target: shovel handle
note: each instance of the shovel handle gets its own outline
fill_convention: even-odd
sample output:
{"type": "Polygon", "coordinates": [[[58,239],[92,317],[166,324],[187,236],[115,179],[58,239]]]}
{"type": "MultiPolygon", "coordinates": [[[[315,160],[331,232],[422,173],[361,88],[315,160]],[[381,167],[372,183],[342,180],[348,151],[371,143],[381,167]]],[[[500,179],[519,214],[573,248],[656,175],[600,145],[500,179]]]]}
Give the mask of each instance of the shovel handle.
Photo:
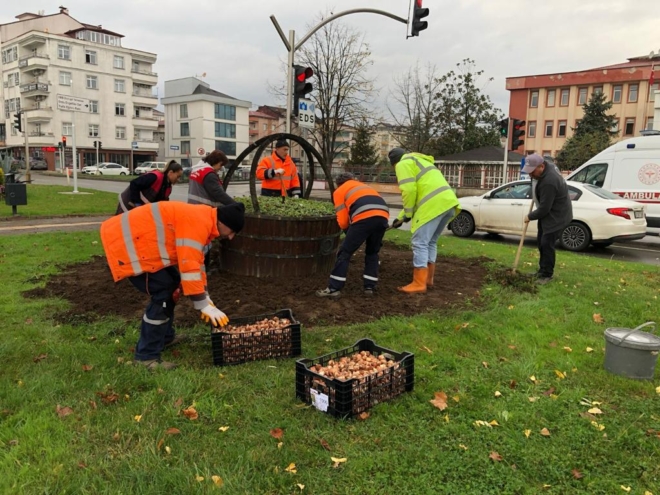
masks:
{"type": "MultiPolygon", "coordinates": [[[[516,273],[520,258],[522,249],[529,224],[527,221],[524,226],[522,234],[516,255],[512,271],[514,274],[516,273]]],[[[530,206],[528,214],[532,211],[534,205],[534,201],[532,199],[530,206]]]]}

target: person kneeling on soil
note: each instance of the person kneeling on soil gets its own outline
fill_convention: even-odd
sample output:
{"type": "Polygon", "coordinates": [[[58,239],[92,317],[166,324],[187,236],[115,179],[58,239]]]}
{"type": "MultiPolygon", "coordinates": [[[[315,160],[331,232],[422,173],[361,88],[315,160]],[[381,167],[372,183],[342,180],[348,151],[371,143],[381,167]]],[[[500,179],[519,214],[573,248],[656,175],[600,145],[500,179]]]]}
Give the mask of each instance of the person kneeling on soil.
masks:
{"type": "Polygon", "coordinates": [[[115,214],[119,215],[142,205],[162,201],[168,201],[172,190],[172,186],[177,183],[183,174],[182,166],[174,160],[171,160],[163,172],[156,170],[142,175],[131,181],[128,187],[120,194],[117,209],[115,214]]]}
{"type": "Polygon", "coordinates": [[[339,297],[341,290],[345,284],[351,257],[365,241],[365,264],[363,276],[364,293],[369,296],[373,295],[378,281],[379,252],[381,248],[384,234],[388,226],[389,210],[383,198],[372,188],[356,180],[352,173],[343,173],[336,178],[338,188],[334,191],[333,198],[339,227],[347,233],[338,253],[336,263],[330,276],[328,287],[323,290],[317,291],[316,295],[320,297],[339,297]]]}
{"type": "Polygon", "coordinates": [[[217,208],[204,205],[192,205],[180,202],[159,202],[132,210],[122,215],[113,217],[102,223],[100,233],[107,260],[115,282],[126,278],[140,291],[149,295],[151,299],[142,318],[140,336],[135,349],[135,360],[150,369],[160,368],[173,369],[177,365],[161,360],[161,353],[165,347],[178,343],[184,339],[182,335],[176,336],[173,325],[174,309],[181,292],[192,299],[195,309],[200,310],[202,319],[216,326],[224,326],[228,321],[227,316],[215,306],[208,295],[204,263],[204,247],[217,237],[230,240],[243,228],[245,206],[239,203],[217,208]]]}

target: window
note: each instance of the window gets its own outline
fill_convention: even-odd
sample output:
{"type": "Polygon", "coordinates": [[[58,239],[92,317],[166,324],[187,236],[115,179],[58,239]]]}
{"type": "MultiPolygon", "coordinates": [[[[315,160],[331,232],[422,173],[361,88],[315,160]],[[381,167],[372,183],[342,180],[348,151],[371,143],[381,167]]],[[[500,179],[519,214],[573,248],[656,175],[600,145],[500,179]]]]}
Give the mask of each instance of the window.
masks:
{"type": "Polygon", "coordinates": [[[72,74],[69,72],[65,72],[61,71],[60,73],[59,71],[59,84],[62,85],[70,86],[71,84],[72,78],[72,74]]]}
{"type": "Polygon", "coordinates": [[[116,79],[114,81],[114,86],[115,92],[119,92],[124,93],[125,91],[125,82],[124,80],[116,79]]]}
{"type": "Polygon", "coordinates": [[[625,126],[624,135],[629,136],[630,136],[634,135],[635,119],[636,118],[627,118],[625,122],[625,126]]]}
{"type": "Polygon", "coordinates": [[[217,122],[215,124],[215,137],[236,138],[236,124],[229,124],[217,122]]]}
{"type": "Polygon", "coordinates": [[[572,176],[570,180],[587,184],[594,185],[598,187],[602,187],[605,180],[608,168],[608,164],[593,164],[586,167],[576,174],[572,176]]]}
{"type": "Polygon", "coordinates": [[[658,91],[659,87],[660,87],[659,83],[655,83],[651,85],[649,97],[649,101],[653,102],[654,100],[655,102],[655,92],[658,91]]]}
{"type": "Polygon", "coordinates": [[[570,89],[562,89],[561,92],[561,96],[560,105],[563,106],[568,106],[569,102],[570,93],[570,89]]]}
{"type": "Polygon", "coordinates": [[[561,119],[558,123],[558,137],[566,137],[567,127],[567,121],[561,119]]]}
{"type": "Polygon", "coordinates": [[[616,133],[618,136],[619,130],[619,120],[617,117],[614,121],[612,126],[610,130],[612,131],[610,132],[616,133]]]}
{"type": "Polygon", "coordinates": [[[124,57],[116,55],[115,55],[113,59],[113,67],[117,69],[124,69],[125,67],[124,61],[124,57]]]}
{"type": "Polygon", "coordinates": [[[542,157],[545,158],[552,158],[552,154],[551,150],[544,150],[542,153],[542,157]]]}
{"type": "Polygon", "coordinates": [[[263,125],[263,131],[267,131],[268,130],[268,126],[265,122],[263,125]]]}
{"type": "Polygon", "coordinates": [[[536,121],[530,121],[528,125],[528,137],[532,138],[535,137],[536,133],[536,121]]]}
{"type": "Polygon", "coordinates": [[[530,95],[530,107],[534,108],[538,107],[539,92],[537,91],[532,91],[530,95]]]}
{"type": "Polygon", "coordinates": [[[215,141],[215,149],[223,151],[227,156],[236,156],[236,142],[220,141],[215,141]]]}
{"type": "Polygon", "coordinates": [[[92,76],[88,75],[87,77],[86,75],[86,85],[87,89],[98,89],[98,80],[97,76],[92,76]]]}
{"type": "Polygon", "coordinates": [[[553,121],[546,121],[545,124],[545,132],[544,136],[547,137],[552,137],[553,135],[553,121]]]}
{"type": "Polygon", "coordinates": [[[73,134],[73,127],[72,123],[64,122],[62,124],[62,135],[65,136],[72,136],[73,134]]]}
{"type": "Polygon", "coordinates": [[[583,105],[587,102],[588,88],[579,88],[578,105],[583,105]]]}
{"type": "Polygon", "coordinates": [[[620,85],[613,86],[612,102],[615,103],[621,103],[622,95],[622,86],[620,85]]]}
{"type": "Polygon", "coordinates": [[[236,107],[234,106],[219,104],[215,103],[215,119],[218,119],[234,121],[236,120],[236,107]]]}
{"type": "Polygon", "coordinates": [[[126,138],[126,128],[124,127],[116,127],[116,139],[121,140],[127,139],[126,138]]]}
{"type": "Polygon", "coordinates": [[[553,90],[547,90],[547,99],[546,106],[549,107],[554,107],[555,105],[555,100],[556,90],[552,89],[553,90]]]}
{"type": "Polygon", "coordinates": [[[132,61],[132,71],[135,72],[139,72],[140,68],[140,65],[138,61],[132,61]]]}
{"type": "Polygon", "coordinates": [[[88,136],[91,137],[98,137],[99,135],[99,125],[95,124],[90,124],[88,128],[88,136]]]}
{"type": "Polygon", "coordinates": [[[638,85],[636,84],[630,84],[628,90],[628,102],[633,103],[638,101],[638,85]]]}
{"type": "Polygon", "coordinates": [[[115,106],[115,115],[118,116],[125,116],[125,104],[121,103],[116,103],[115,106]]]}
{"type": "Polygon", "coordinates": [[[646,131],[647,130],[653,130],[654,117],[647,117],[646,131]]]}
{"type": "Polygon", "coordinates": [[[181,141],[181,153],[182,155],[186,155],[190,154],[190,141],[181,141]]]}
{"type": "Polygon", "coordinates": [[[188,121],[180,124],[180,134],[182,137],[186,136],[190,136],[190,130],[188,121]]]}
{"type": "Polygon", "coordinates": [[[181,104],[179,108],[180,110],[180,118],[188,118],[188,111],[187,104],[181,104]]]}
{"type": "Polygon", "coordinates": [[[85,53],[85,62],[88,64],[97,65],[97,53],[96,51],[86,50],[85,53]]]}
{"type": "Polygon", "coordinates": [[[276,124],[272,124],[271,126],[271,130],[274,131],[276,130],[276,124]]]}
{"type": "Polygon", "coordinates": [[[253,130],[257,130],[257,123],[255,122],[250,122],[250,129],[253,130]]]}
{"type": "Polygon", "coordinates": [[[498,190],[494,191],[491,195],[491,199],[530,199],[531,183],[529,182],[515,184],[506,186],[498,190]]]}
{"type": "Polygon", "coordinates": [[[71,60],[71,51],[70,46],[66,45],[58,45],[58,58],[64,60],[71,60]]]}
{"type": "Polygon", "coordinates": [[[593,89],[593,94],[602,94],[603,92],[603,86],[595,86],[593,89]]]}
{"type": "Polygon", "coordinates": [[[89,100],[89,109],[90,113],[98,114],[98,101],[96,100],[89,100]]]}

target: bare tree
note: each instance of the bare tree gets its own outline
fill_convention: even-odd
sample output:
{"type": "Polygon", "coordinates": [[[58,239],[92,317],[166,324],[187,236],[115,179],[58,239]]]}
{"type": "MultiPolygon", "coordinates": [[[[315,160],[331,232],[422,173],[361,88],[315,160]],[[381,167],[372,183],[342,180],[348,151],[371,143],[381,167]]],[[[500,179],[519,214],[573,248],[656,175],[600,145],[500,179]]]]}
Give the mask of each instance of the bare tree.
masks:
{"type": "Polygon", "coordinates": [[[424,153],[430,153],[432,148],[433,130],[434,126],[433,121],[434,99],[442,82],[438,79],[436,66],[428,64],[423,71],[418,64],[406,73],[394,77],[394,86],[390,93],[393,102],[388,102],[387,107],[397,127],[403,130],[400,140],[401,146],[409,150],[424,153]]]}
{"type": "MultiPolygon", "coordinates": [[[[338,21],[333,21],[322,28],[311,37],[296,54],[296,64],[312,67],[314,74],[313,82],[314,90],[309,97],[315,103],[317,114],[317,123],[312,137],[327,166],[331,165],[337,154],[345,150],[336,149],[337,138],[344,126],[349,126],[363,118],[367,114],[366,105],[371,102],[374,91],[373,80],[367,77],[368,67],[372,64],[369,46],[364,40],[363,34],[338,21]]],[[[344,148],[348,148],[349,143],[345,143],[344,148]]]]}

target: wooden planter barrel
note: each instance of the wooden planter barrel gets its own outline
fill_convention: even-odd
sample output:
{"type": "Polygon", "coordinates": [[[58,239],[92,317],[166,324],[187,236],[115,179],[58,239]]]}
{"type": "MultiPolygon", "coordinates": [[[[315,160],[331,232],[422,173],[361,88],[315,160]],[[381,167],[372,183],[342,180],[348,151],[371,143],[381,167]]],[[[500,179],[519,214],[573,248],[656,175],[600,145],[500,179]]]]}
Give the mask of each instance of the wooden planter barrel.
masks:
{"type": "Polygon", "coordinates": [[[295,277],[301,277],[317,274],[329,275],[334,265],[339,242],[340,230],[334,215],[308,218],[291,218],[248,213],[245,217],[245,227],[232,241],[221,241],[220,262],[221,269],[236,274],[261,278],[272,277],[279,277],[285,280],[295,277]]]}

